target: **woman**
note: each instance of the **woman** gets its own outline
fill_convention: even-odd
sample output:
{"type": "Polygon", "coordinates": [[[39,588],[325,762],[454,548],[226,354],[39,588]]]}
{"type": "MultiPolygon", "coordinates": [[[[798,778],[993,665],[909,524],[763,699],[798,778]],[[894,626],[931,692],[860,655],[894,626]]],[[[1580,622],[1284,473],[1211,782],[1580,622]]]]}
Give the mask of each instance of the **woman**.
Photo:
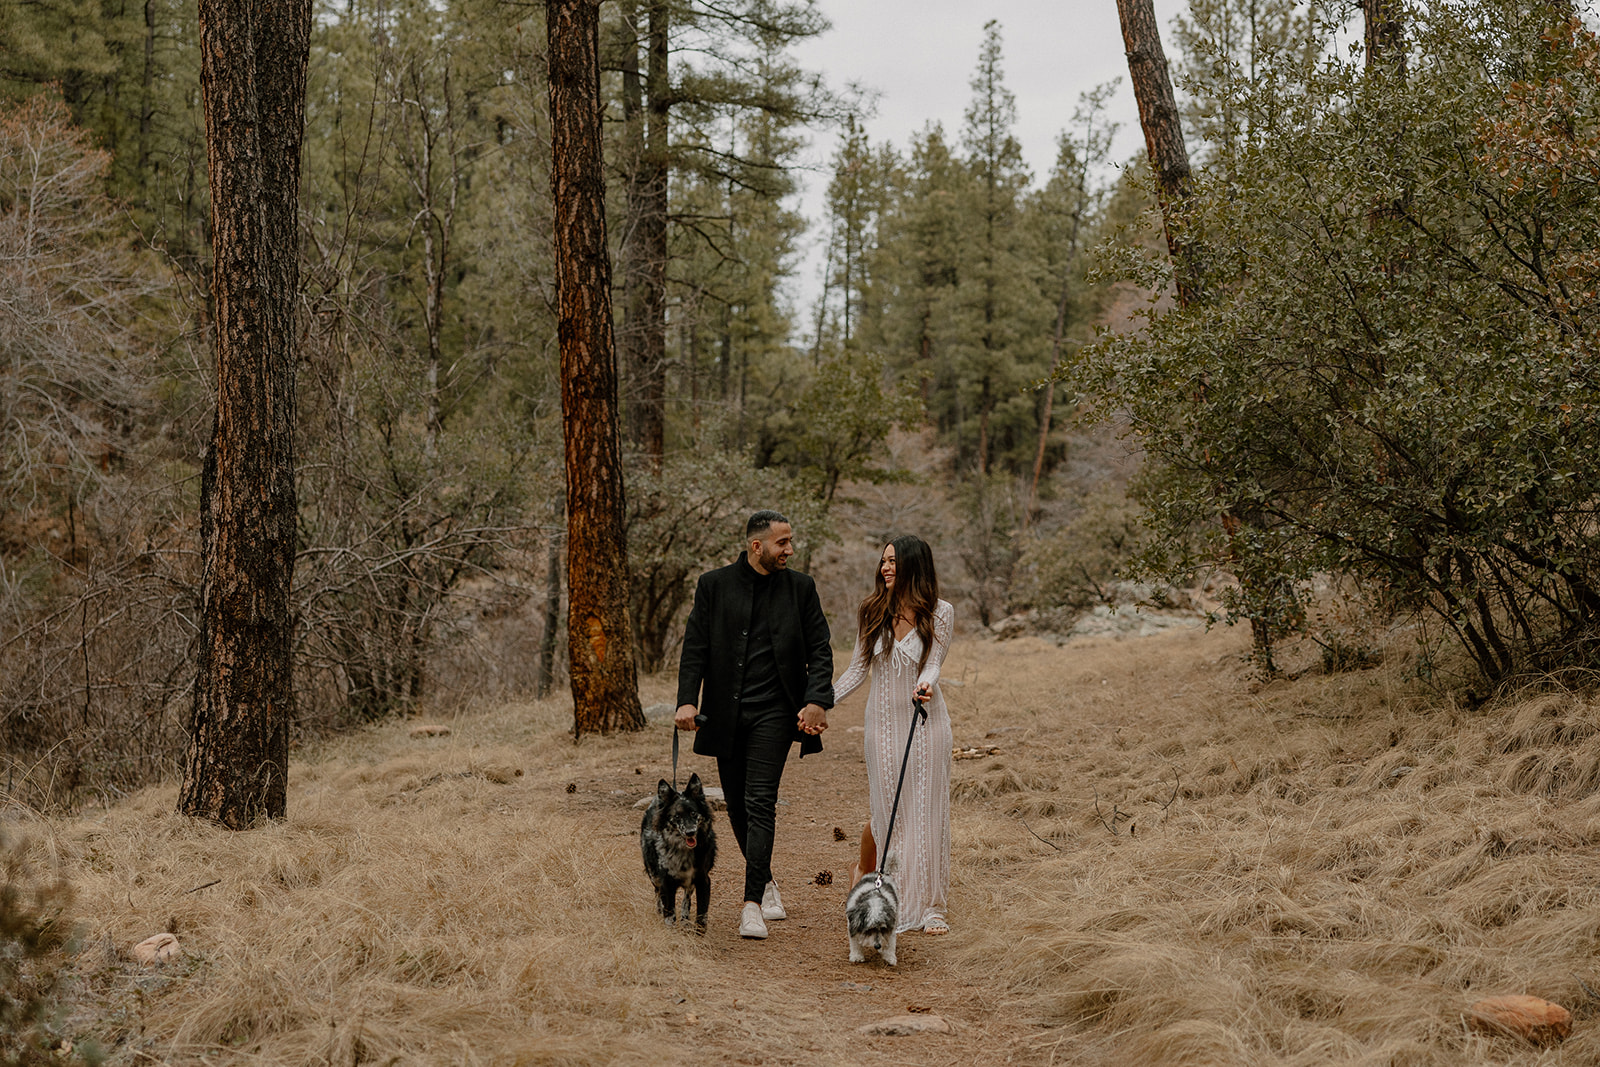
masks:
{"type": "Polygon", "coordinates": [[[865,715],[865,756],[868,769],[871,821],[862,831],[859,862],[852,869],[852,885],[878,865],[877,842],[886,835],[914,711],[913,697],[926,701],[927,721],[918,725],[910,753],[890,844],[894,852],[893,874],[900,904],[899,932],[918,929],[935,934],[949,932],[945,914],[949,880],[950,825],[949,816],[952,734],[948,712],[937,682],[952,634],[953,607],[938,597],[937,579],[929,545],[913,535],[894,538],[883,550],[873,592],[863,600],[858,613],[858,632],[850,666],[835,684],[835,701],[841,701],[872,674],[865,715]]]}

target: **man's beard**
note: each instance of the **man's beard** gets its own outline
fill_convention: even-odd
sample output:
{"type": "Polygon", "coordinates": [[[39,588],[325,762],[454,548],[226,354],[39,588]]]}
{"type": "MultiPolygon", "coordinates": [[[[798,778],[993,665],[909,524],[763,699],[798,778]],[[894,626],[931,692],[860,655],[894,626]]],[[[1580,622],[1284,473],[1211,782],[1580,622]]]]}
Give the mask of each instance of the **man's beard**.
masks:
{"type": "Polygon", "coordinates": [[[758,557],[759,565],[770,574],[773,570],[786,569],[787,557],[775,552],[770,553],[764,545],[758,557]]]}

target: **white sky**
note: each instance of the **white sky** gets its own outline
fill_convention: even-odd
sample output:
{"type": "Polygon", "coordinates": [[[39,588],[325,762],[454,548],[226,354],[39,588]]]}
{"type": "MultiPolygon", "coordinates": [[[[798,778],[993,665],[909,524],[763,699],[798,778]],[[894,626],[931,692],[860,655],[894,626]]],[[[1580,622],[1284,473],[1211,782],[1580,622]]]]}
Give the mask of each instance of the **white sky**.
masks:
{"type": "MultiPolygon", "coordinates": [[[[951,143],[958,144],[986,20],[997,19],[1001,26],[1005,82],[1017,100],[1017,136],[1037,185],[1054,161],[1056,136],[1069,125],[1080,93],[1120,75],[1122,82],[1110,115],[1122,125],[1112,154],[1119,162],[1144,149],[1125,63],[1115,0],[818,0],[818,6],[834,24],[831,32],[796,49],[802,67],[823,72],[831,86],[841,88],[853,81],[878,92],[876,115],[867,122],[867,133],[874,142],[890,141],[904,153],[913,134],[931,120],[940,120],[951,143]]],[[[831,132],[814,137],[802,205],[813,226],[793,284],[799,329],[803,335],[811,318],[807,310],[820,290],[821,248],[827,237],[817,224],[828,177],[824,169],[838,142],[831,132]]],[[[1170,55],[1172,18],[1187,6],[1184,0],[1156,0],[1156,9],[1170,55]]]]}

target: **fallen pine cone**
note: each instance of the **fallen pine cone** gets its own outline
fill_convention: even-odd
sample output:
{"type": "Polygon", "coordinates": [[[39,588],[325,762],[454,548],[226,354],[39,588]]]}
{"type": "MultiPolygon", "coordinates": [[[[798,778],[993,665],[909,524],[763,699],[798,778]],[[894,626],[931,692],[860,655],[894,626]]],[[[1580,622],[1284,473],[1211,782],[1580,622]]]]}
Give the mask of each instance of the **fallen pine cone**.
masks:
{"type": "Polygon", "coordinates": [[[577,790],[576,783],[569,783],[566,787],[566,792],[569,794],[575,794],[577,790]]]}
{"type": "Polygon", "coordinates": [[[846,840],[847,836],[843,829],[838,827],[833,827],[833,837],[834,841],[839,842],[846,840]]]}
{"type": "Polygon", "coordinates": [[[832,884],[833,876],[831,870],[822,870],[817,873],[813,880],[814,884],[821,886],[826,886],[832,884]]]}

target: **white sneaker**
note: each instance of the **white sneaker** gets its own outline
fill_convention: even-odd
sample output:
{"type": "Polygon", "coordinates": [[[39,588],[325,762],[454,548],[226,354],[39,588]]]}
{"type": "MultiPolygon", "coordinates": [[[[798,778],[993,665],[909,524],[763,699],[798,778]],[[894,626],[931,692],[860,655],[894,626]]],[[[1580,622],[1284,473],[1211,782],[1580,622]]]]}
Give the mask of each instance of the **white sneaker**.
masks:
{"type": "Polygon", "coordinates": [[[744,905],[741,917],[739,931],[741,937],[751,939],[765,939],[768,935],[768,931],[762,915],[762,907],[754,902],[746,901],[744,905]]]}
{"type": "Polygon", "coordinates": [[[787,918],[787,914],[774,881],[769,881],[765,887],[763,897],[760,908],[763,918],[767,920],[783,920],[787,918]]]}

